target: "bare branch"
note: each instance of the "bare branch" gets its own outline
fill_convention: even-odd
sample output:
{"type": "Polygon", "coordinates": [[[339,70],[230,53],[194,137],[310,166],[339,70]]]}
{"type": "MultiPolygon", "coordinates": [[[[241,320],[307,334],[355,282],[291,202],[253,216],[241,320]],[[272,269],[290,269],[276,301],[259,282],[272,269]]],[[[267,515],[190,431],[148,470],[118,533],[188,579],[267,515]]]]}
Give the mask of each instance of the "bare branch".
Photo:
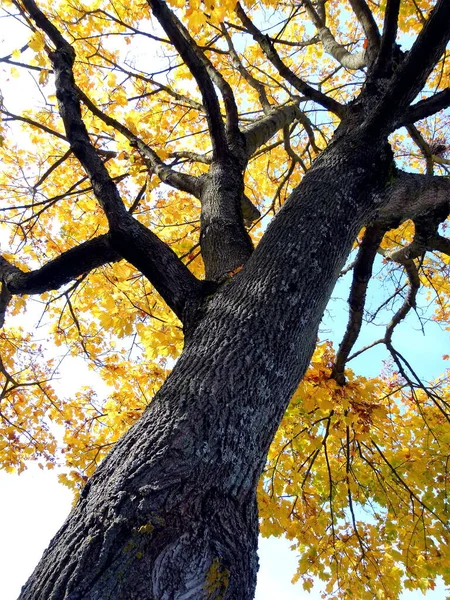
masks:
{"type": "Polygon", "coordinates": [[[347,327],[337,353],[334,367],[332,373],[332,377],[342,386],[345,382],[344,368],[351,351],[360,333],[364,311],[367,288],[372,275],[373,264],[380,244],[385,233],[385,229],[377,226],[369,226],[365,232],[356,257],[351,288],[348,300],[349,308],[349,317],[347,327]]]}
{"type": "Polygon", "coordinates": [[[411,310],[416,307],[416,300],[420,285],[420,280],[417,268],[413,260],[400,258],[401,259],[393,259],[403,265],[408,277],[409,284],[407,294],[402,305],[394,315],[386,328],[386,330],[383,342],[388,346],[392,344],[392,336],[396,326],[405,318],[411,310]]]}
{"type": "Polygon", "coordinates": [[[50,175],[54,171],[62,164],[67,160],[72,153],[72,150],[69,148],[62,156],[53,163],[50,166],[34,185],[33,188],[36,189],[41,186],[44,182],[50,175]]]}
{"type": "Polygon", "coordinates": [[[211,164],[212,156],[211,152],[209,152],[202,154],[196,152],[190,151],[175,151],[169,155],[175,159],[175,161],[199,162],[203,164],[211,164]]]}

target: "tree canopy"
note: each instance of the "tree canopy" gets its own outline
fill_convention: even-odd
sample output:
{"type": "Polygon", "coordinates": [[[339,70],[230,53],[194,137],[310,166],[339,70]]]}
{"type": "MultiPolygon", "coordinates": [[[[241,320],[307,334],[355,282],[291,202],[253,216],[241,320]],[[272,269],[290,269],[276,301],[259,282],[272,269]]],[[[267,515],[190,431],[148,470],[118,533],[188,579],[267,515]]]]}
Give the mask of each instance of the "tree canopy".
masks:
{"type": "MultiPolygon", "coordinates": [[[[421,380],[417,367],[395,346],[400,322],[425,328],[433,321],[448,331],[450,318],[449,282],[450,242],[445,236],[449,208],[450,88],[450,2],[425,0],[259,2],[155,0],[133,3],[122,0],[3,0],[2,25],[17,32],[0,59],[2,74],[0,204],[1,257],[0,336],[0,465],[8,471],[23,471],[30,460],[45,468],[64,467],[60,480],[78,495],[109,450],[141,416],[165,380],[203,314],[198,298],[205,304],[240,277],[270,223],[319,158],[367,116],[367,148],[382,129],[395,157],[374,196],[379,203],[353,238],[353,250],[340,275],[350,277],[348,324],[340,344],[334,348],[326,331],[321,332],[308,370],[293,396],[272,443],[257,491],[261,534],[287,537],[300,558],[296,577],[310,590],[315,576],[327,582],[327,598],[397,598],[402,589],[432,590],[439,575],[450,586],[450,408],[448,371],[421,380]],[[56,395],[52,381],[64,356],[81,357],[110,388],[105,398],[86,385],[75,394],[56,395]],[[386,363],[378,378],[366,378],[353,371],[351,360],[379,345],[385,349],[386,363]],[[26,317],[29,295],[38,299],[45,338],[20,323],[26,317]],[[357,339],[366,324],[378,324],[380,335],[363,348],[357,339]],[[369,285],[375,286],[377,305],[366,301],[369,285]],[[380,99],[373,106],[365,103],[369,96],[380,99]],[[47,341],[60,350],[46,350],[47,341]]],[[[310,231],[303,233],[333,246],[332,235],[321,223],[327,210],[318,196],[310,231]]],[[[220,598],[228,586],[228,573],[213,561],[209,570],[211,598],[220,598]]],[[[344,188],[333,189],[336,205],[344,201],[344,188]]],[[[279,284],[278,294],[291,292],[288,278],[279,284]]],[[[358,181],[357,165],[351,162],[348,176],[358,181]]],[[[278,246],[271,250],[276,265],[278,246]]],[[[264,388],[264,378],[253,384],[264,388]]]]}

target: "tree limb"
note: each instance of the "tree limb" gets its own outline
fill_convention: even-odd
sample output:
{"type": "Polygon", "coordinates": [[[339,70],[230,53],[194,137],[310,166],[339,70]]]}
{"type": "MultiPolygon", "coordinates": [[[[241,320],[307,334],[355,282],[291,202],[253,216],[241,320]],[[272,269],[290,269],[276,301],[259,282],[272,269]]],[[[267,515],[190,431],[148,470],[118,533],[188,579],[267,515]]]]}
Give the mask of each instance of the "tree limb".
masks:
{"type": "Polygon", "coordinates": [[[395,44],[398,27],[398,19],[400,7],[400,0],[387,0],[383,29],[378,56],[377,56],[375,69],[379,72],[385,72],[389,67],[393,58],[395,44]]]}
{"type": "Polygon", "coordinates": [[[368,46],[367,51],[372,57],[378,49],[380,44],[380,34],[375,20],[372,13],[365,0],[349,0],[351,7],[362,27],[368,41],[368,46]]]}
{"type": "Polygon", "coordinates": [[[345,382],[344,368],[351,351],[359,335],[363,319],[364,310],[367,288],[372,275],[373,264],[377,254],[378,249],[385,233],[385,229],[376,225],[368,227],[365,232],[355,260],[351,288],[348,300],[349,308],[349,315],[347,327],[343,338],[340,344],[331,376],[342,386],[345,382]]]}
{"type": "Polygon", "coordinates": [[[259,45],[266,56],[282,76],[296,89],[313,101],[316,102],[331,112],[343,118],[346,112],[346,107],[338,102],[312,87],[301,79],[288,67],[282,61],[271,40],[260,31],[248,17],[238,1],[235,11],[237,15],[247,30],[259,45]]]}
{"type": "Polygon", "coordinates": [[[400,118],[395,126],[396,129],[401,127],[429,117],[450,106],[450,87],[445,89],[424,100],[422,100],[410,106],[400,118]]]}
{"type": "Polygon", "coordinates": [[[265,116],[256,121],[242,131],[245,137],[247,157],[250,158],[257,149],[265,144],[268,140],[285,126],[290,124],[296,119],[300,120],[303,114],[296,103],[291,103],[284,106],[274,108],[265,116]]]}
{"type": "Polygon", "coordinates": [[[397,127],[409,105],[423,88],[428,77],[444,51],[446,46],[450,39],[450,2],[446,0],[438,0],[431,14],[411,48],[400,65],[394,73],[386,92],[376,108],[368,118],[366,125],[368,132],[384,130],[390,132],[397,127]]]}
{"type": "Polygon", "coordinates": [[[52,290],[58,289],[72,280],[105,264],[122,260],[122,256],[116,252],[111,245],[109,234],[103,234],[66,251],[40,268],[29,272],[25,272],[11,264],[0,255],[0,280],[4,283],[3,287],[13,295],[28,295],[39,294],[52,290]]]}
{"type": "Polygon", "coordinates": [[[433,175],[433,162],[432,153],[429,144],[425,140],[418,129],[412,124],[407,126],[408,132],[411,138],[416,144],[419,148],[426,162],[426,175],[433,175]]]}
{"type": "MultiPolygon", "coordinates": [[[[6,311],[9,303],[12,297],[12,295],[4,282],[2,282],[0,294],[0,329],[4,326],[6,311]]],[[[1,268],[1,256],[0,258],[0,270],[1,268]]],[[[1,357],[0,359],[0,367],[1,365],[1,357]]]]}
{"type": "Polygon", "coordinates": [[[163,0],[147,0],[155,16],[194,77],[200,90],[205,108],[213,152],[215,158],[225,157],[228,152],[228,147],[224,124],[222,120],[219,102],[215,91],[214,86],[204,62],[200,59],[193,46],[194,42],[189,35],[163,0]]]}
{"type": "Polygon", "coordinates": [[[136,220],[126,209],[115,184],[91,142],[81,115],[80,103],[72,71],[75,55],[74,50],[57,29],[37,6],[34,0],[23,0],[24,6],[38,27],[47,34],[57,49],[49,54],[55,73],[55,84],[60,113],[64,123],[67,138],[74,154],[78,159],[87,173],[92,184],[94,193],[105,213],[110,227],[110,237],[113,248],[146,276],[177,316],[183,321],[190,320],[203,293],[202,285],[169,247],[152,232],[136,220]]]}
{"type": "Polygon", "coordinates": [[[46,132],[67,142],[68,141],[65,135],[48,127],[47,126],[36,121],[28,117],[26,117],[12,113],[4,108],[0,108],[0,112],[13,120],[17,121],[21,121],[46,132]]]}
{"type": "Polygon", "coordinates": [[[449,211],[450,203],[450,180],[445,177],[425,175],[407,172],[397,169],[392,184],[385,190],[385,198],[373,221],[384,225],[388,228],[396,227],[407,219],[415,220],[435,212],[437,217],[442,213],[449,211]]]}
{"type": "Polygon", "coordinates": [[[326,25],[325,19],[318,14],[310,0],[303,0],[303,3],[310,18],[317,29],[319,37],[322,43],[324,50],[344,67],[353,70],[357,70],[367,66],[365,51],[353,54],[342,45],[337,42],[334,36],[326,25]]]}

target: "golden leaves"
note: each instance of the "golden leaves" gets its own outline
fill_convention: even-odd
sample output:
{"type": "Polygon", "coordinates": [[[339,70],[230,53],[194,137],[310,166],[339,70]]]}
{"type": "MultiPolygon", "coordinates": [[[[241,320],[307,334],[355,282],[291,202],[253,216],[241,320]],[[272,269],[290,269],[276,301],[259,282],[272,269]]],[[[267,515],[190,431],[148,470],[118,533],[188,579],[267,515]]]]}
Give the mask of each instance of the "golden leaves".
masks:
{"type": "MultiPolygon", "coordinates": [[[[448,496],[441,486],[450,484],[450,473],[446,464],[450,443],[448,425],[436,405],[424,392],[409,395],[397,373],[388,374],[385,379],[369,380],[349,374],[349,382],[342,388],[330,379],[333,351],[328,342],[318,346],[307,374],[293,398],[270,450],[268,463],[258,492],[262,535],[284,535],[295,542],[295,547],[301,554],[296,579],[302,578],[305,590],[310,588],[312,574],[327,582],[327,594],[343,597],[350,593],[362,599],[396,598],[404,584],[407,589],[431,589],[435,575],[450,558],[447,540],[447,524],[448,496]],[[439,492],[435,486],[439,479],[439,492]]],[[[444,398],[448,397],[448,378],[433,386],[444,398]]]]}

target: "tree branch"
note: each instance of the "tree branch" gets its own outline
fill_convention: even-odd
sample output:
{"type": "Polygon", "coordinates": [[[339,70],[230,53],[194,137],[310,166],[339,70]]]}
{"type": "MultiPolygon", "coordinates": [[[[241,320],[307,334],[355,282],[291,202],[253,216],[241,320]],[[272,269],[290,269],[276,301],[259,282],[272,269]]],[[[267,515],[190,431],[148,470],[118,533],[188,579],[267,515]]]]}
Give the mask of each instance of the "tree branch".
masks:
{"type": "Polygon", "coordinates": [[[301,79],[288,67],[284,64],[269,37],[264,35],[253,23],[246,14],[239,2],[236,5],[236,13],[246,29],[260,46],[266,56],[282,76],[296,89],[313,101],[316,102],[342,119],[347,111],[345,106],[312,87],[301,79]]]}
{"type": "Polygon", "coordinates": [[[147,0],[155,16],[196,80],[202,96],[207,118],[208,126],[212,144],[213,152],[215,158],[225,157],[228,152],[228,147],[224,124],[222,120],[219,102],[207,68],[194,49],[195,43],[163,0],[147,0]]]}
{"type": "Polygon", "coordinates": [[[367,289],[372,273],[373,264],[379,247],[385,232],[384,228],[374,225],[367,228],[364,235],[356,257],[351,288],[348,300],[349,308],[349,315],[347,327],[343,338],[340,344],[331,376],[342,386],[345,382],[345,378],[344,371],[347,360],[360,332],[363,318],[367,289]]]}
{"type": "Polygon", "coordinates": [[[185,322],[190,320],[198,306],[199,300],[203,293],[202,283],[195,278],[173,251],[152,232],[140,223],[127,211],[116,186],[90,140],[82,118],[80,104],[72,70],[75,57],[75,52],[57,29],[37,6],[33,0],[23,0],[23,4],[38,27],[47,34],[57,49],[49,55],[55,71],[55,84],[60,113],[64,123],[67,138],[74,154],[78,159],[87,173],[92,184],[94,193],[104,211],[109,223],[111,244],[116,251],[144,274],[179,318],[185,322]]]}
{"type": "Polygon", "coordinates": [[[439,0],[410,50],[406,55],[403,61],[394,73],[386,92],[377,107],[369,117],[366,123],[368,131],[376,131],[385,130],[389,132],[396,128],[407,108],[424,86],[428,77],[444,51],[446,46],[450,39],[450,2],[446,0],[439,0]]]}
{"type": "Polygon", "coordinates": [[[104,234],[83,243],[63,253],[40,268],[29,272],[25,272],[11,264],[4,258],[0,256],[0,279],[11,295],[28,295],[39,294],[52,290],[58,289],[72,280],[105,264],[122,260],[122,256],[116,252],[111,245],[109,234],[104,234]]]}
{"type": "Polygon", "coordinates": [[[223,23],[221,28],[227,43],[233,63],[236,69],[252,88],[257,92],[259,100],[265,114],[267,114],[271,110],[271,106],[267,96],[264,84],[263,84],[250,74],[248,70],[243,65],[236,51],[231,38],[228,32],[226,25],[223,23]]]}
{"type": "Polygon", "coordinates": [[[433,162],[432,153],[430,147],[421,134],[415,126],[411,124],[406,127],[411,138],[416,144],[419,148],[426,162],[426,175],[433,175],[433,162]]]}
{"type": "MultiPolygon", "coordinates": [[[[403,266],[407,274],[409,284],[407,294],[402,305],[396,312],[387,326],[383,342],[386,346],[390,346],[392,342],[392,335],[397,325],[407,316],[411,309],[416,307],[416,300],[420,285],[420,280],[417,268],[413,260],[405,258],[397,258],[396,261],[403,266]]],[[[392,258],[392,254],[388,256],[392,258]]]]}
{"type": "Polygon", "coordinates": [[[372,59],[379,47],[380,43],[380,34],[375,20],[372,13],[365,0],[349,0],[352,9],[362,26],[368,42],[368,46],[367,51],[372,59]]]}
{"type": "Polygon", "coordinates": [[[392,183],[385,191],[386,196],[382,206],[372,222],[377,222],[389,229],[398,225],[408,219],[416,220],[436,212],[436,217],[448,211],[450,206],[450,180],[445,177],[418,174],[397,170],[392,183]]]}
{"type": "Polygon", "coordinates": [[[245,137],[247,156],[249,159],[257,149],[266,143],[268,140],[285,126],[290,124],[297,119],[300,120],[303,114],[296,103],[291,103],[284,106],[274,108],[265,116],[259,119],[244,129],[243,133],[245,137]]]}
{"type": "Polygon", "coordinates": [[[393,56],[397,32],[398,26],[398,19],[400,7],[400,0],[387,0],[383,29],[378,56],[376,61],[376,65],[375,69],[379,72],[385,72],[391,63],[393,56]]]}
{"type": "Polygon", "coordinates": [[[26,117],[12,113],[4,108],[0,108],[0,112],[13,120],[23,122],[42,130],[54,136],[67,142],[68,141],[65,135],[58,132],[28,117],[26,117]]]}
{"type": "Polygon", "coordinates": [[[155,87],[158,91],[165,92],[176,100],[181,104],[185,104],[190,107],[200,112],[204,112],[205,109],[201,103],[194,100],[185,95],[180,93],[165,85],[155,80],[149,75],[144,75],[124,68],[123,66],[116,63],[98,51],[98,55],[106,62],[112,65],[114,69],[116,69],[125,74],[150,84],[155,87]]]}
{"type": "Polygon", "coordinates": [[[361,52],[354,54],[350,53],[344,46],[338,43],[328,27],[326,25],[325,19],[318,14],[310,0],[303,0],[303,3],[310,18],[317,29],[319,37],[326,52],[336,60],[344,67],[353,70],[358,70],[368,65],[365,57],[365,52],[361,52]]]}
{"type": "MultiPolygon", "coordinates": [[[[5,318],[8,305],[12,297],[12,295],[4,282],[2,282],[0,294],[0,330],[4,326],[5,318]]],[[[0,258],[0,271],[1,269],[1,256],[0,258]]],[[[1,366],[1,357],[0,359],[0,368],[1,366]]]]}
{"type": "Polygon", "coordinates": [[[450,87],[445,89],[424,100],[422,100],[410,106],[400,118],[395,127],[396,129],[401,127],[429,117],[450,106],[450,87]]]}
{"type": "Polygon", "coordinates": [[[159,157],[155,151],[124,125],[112,117],[107,115],[96,106],[84,92],[77,87],[77,91],[80,98],[90,111],[107,125],[113,128],[127,138],[132,146],[136,147],[147,164],[150,171],[155,173],[160,179],[160,180],[174,188],[191,194],[199,198],[201,190],[201,183],[198,177],[176,171],[164,163],[159,157]]]}

